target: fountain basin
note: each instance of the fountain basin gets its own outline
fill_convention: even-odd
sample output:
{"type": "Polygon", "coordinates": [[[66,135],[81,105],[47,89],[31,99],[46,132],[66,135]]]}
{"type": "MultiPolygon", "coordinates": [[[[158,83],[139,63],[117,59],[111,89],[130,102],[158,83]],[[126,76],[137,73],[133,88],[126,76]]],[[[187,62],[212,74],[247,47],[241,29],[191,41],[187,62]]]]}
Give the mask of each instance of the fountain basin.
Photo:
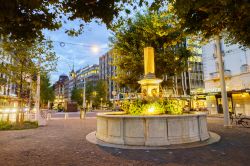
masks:
{"type": "Polygon", "coordinates": [[[99,113],[97,116],[97,125],[96,138],[102,141],[113,144],[127,145],[154,146],[163,146],[168,145],[190,143],[194,142],[203,141],[209,139],[209,133],[207,129],[207,119],[206,113],[200,113],[177,115],[163,115],[141,116],[127,115],[122,112],[109,112],[107,113],[99,113]]]}

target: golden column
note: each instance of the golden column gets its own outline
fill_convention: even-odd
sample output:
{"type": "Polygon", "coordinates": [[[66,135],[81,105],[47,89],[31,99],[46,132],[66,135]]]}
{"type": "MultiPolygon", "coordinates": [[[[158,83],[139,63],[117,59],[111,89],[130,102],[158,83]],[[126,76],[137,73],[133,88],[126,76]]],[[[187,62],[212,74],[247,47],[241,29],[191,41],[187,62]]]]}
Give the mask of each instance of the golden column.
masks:
{"type": "Polygon", "coordinates": [[[154,48],[152,47],[148,47],[144,48],[144,72],[145,76],[149,74],[149,73],[154,74],[155,74],[155,70],[154,55],[154,48]]]}
{"type": "Polygon", "coordinates": [[[152,47],[148,47],[144,48],[144,78],[138,82],[141,86],[141,91],[143,95],[143,97],[149,96],[151,97],[155,97],[159,96],[159,85],[162,81],[162,80],[155,77],[155,71],[154,54],[154,48],[152,47]]]}

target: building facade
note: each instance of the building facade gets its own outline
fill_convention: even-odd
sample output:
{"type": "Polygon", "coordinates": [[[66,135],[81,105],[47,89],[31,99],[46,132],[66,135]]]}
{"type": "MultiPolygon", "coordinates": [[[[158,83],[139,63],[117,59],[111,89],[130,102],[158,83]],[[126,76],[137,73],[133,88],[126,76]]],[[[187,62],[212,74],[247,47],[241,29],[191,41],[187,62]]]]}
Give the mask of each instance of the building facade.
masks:
{"type": "MultiPolygon", "coordinates": [[[[250,90],[250,70],[249,66],[250,62],[250,49],[239,48],[239,45],[226,45],[224,40],[221,40],[220,42],[223,59],[223,63],[225,72],[225,78],[228,100],[229,111],[237,113],[241,113],[245,115],[250,115],[250,98],[249,94],[250,90]]],[[[216,53],[216,48],[215,41],[211,41],[203,47],[203,56],[202,56],[204,64],[205,91],[204,91],[207,96],[207,108],[211,114],[223,113],[222,104],[220,83],[219,76],[219,72],[218,59],[216,53]]]]}
{"type": "Polygon", "coordinates": [[[70,76],[68,80],[64,83],[65,87],[65,91],[64,92],[65,96],[65,100],[68,102],[71,102],[71,93],[74,88],[75,87],[79,89],[83,89],[85,83],[90,82],[95,86],[96,85],[98,80],[99,80],[99,65],[95,64],[93,65],[89,65],[82,68],[76,71],[77,72],[72,71],[71,73],[74,73],[74,76],[70,76]]]}
{"type": "Polygon", "coordinates": [[[111,50],[110,50],[99,58],[99,79],[104,80],[107,82],[108,88],[108,94],[107,99],[110,100],[115,98],[116,96],[117,95],[113,95],[115,91],[117,94],[118,92],[118,88],[114,80],[113,79],[116,75],[116,66],[113,65],[114,60],[115,56],[113,51],[111,50]],[[112,93],[113,91],[113,94],[112,93]]]}
{"type": "Polygon", "coordinates": [[[76,71],[76,87],[78,88],[82,88],[80,89],[84,88],[84,86],[85,82],[83,81],[90,82],[95,86],[97,82],[99,79],[99,65],[95,64],[93,65],[89,65],[82,68],[76,71]]]}
{"type": "Polygon", "coordinates": [[[69,79],[67,75],[60,75],[59,78],[59,80],[53,85],[55,94],[54,107],[55,108],[65,108],[67,100],[65,95],[66,93],[65,94],[65,89],[67,89],[67,84],[66,84],[69,79]]]}
{"type": "MultiPolygon", "coordinates": [[[[13,96],[17,96],[16,85],[11,82],[7,75],[6,75],[0,71],[0,95],[13,96]]],[[[0,62],[1,66],[8,65],[6,64],[11,64],[12,62],[11,56],[6,55],[5,56],[3,51],[1,48],[0,53],[0,62]]]]}
{"type": "MultiPolygon", "coordinates": [[[[12,82],[11,81],[9,77],[0,70],[0,112],[6,109],[17,107],[18,102],[17,91],[17,85],[12,82]]],[[[11,56],[5,54],[2,48],[0,48],[0,67],[4,68],[5,65],[12,64],[13,62],[11,56]]]]}

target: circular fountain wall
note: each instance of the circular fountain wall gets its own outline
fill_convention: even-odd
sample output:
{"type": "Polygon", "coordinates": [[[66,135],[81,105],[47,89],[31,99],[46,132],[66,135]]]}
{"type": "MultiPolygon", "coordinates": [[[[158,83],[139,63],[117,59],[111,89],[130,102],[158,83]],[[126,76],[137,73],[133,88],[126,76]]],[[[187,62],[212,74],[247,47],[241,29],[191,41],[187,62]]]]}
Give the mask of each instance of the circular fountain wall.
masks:
{"type": "Polygon", "coordinates": [[[97,116],[97,128],[96,135],[97,139],[101,140],[108,143],[126,145],[132,145],[155,146],[160,146],[176,144],[180,144],[189,143],[207,140],[209,137],[209,133],[207,129],[207,121],[205,113],[190,114],[176,115],[164,115],[142,116],[137,116],[125,115],[123,112],[115,113],[99,113],[97,116]]]}

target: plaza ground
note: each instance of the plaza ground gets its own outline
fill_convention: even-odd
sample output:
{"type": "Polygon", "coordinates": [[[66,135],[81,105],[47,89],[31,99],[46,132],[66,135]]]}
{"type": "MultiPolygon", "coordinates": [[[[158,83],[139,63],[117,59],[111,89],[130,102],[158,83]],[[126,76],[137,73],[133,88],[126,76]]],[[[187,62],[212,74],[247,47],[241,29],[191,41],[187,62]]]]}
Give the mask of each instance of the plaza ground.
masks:
{"type": "Polygon", "coordinates": [[[234,127],[231,129],[227,129],[223,128],[223,118],[208,118],[208,124],[209,130],[218,133],[222,138],[220,142],[203,147],[188,149],[166,150],[128,150],[102,147],[89,143],[85,138],[87,134],[95,130],[96,130],[96,122],[95,113],[88,113],[88,117],[84,120],[77,119],[77,115],[72,114],[72,118],[65,120],[62,118],[65,116],[58,114],[48,122],[48,126],[35,129],[16,131],[0,131],[0,166],[24,165],[27,166],[49,165],[56,166],[61,165],[65,166],[90,165],[160,165],[243,165],[249,165],[250,161],[250,129],[239,127],[234,127]]]}

